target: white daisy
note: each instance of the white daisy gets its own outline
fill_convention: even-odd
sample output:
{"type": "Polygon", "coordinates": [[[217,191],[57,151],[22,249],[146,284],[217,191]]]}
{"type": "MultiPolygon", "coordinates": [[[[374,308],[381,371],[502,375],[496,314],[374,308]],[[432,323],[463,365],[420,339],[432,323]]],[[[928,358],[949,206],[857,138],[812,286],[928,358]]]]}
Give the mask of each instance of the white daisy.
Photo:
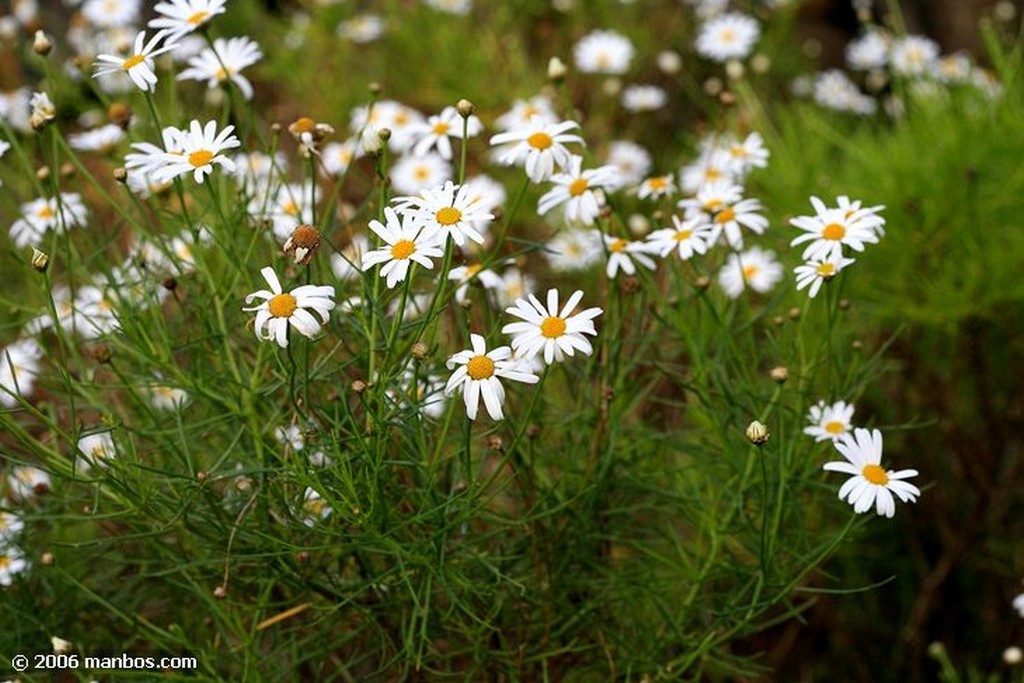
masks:
{"type": "Polygon", "coordinates": [[[10,586],[13,582],[14,577],[28,569],[30,565],[25,559],[22,551],[12,544],[5,546],[0,546],[0,586],[10,586]]]}
{"type": "Polygon", "coordinates": [[[154,384],[148,388],[149,399],[152,406],[159,410],[177,410],[183,407],[189,402],[190,398],[187,392],[182,389],[164,384],[154,384]]]}
{"type": "Polygon", "coordinates": [[[68,135],[68,143],[71,148],[82,151],[106,153],[111,151],[125,138],[125,132],[120,126],[113,124],[108,124],[92,130],[68,135]]]}
{"type": "Polygon", "coordinates": [[[47,230],[53,229],[61,233],[74,226],[85,226],[89,213],[78,193],[61,193],[60,197],[40,198],[21,205],[22,216],[11,225],[9,232],[12,239],[17,247],[39,246],[47,230]]]}
{"type": "Polygon", "coordinates": [[[564,168],[569,164],[571,154],[565,145],[572,143],[585,144],[580,136],[567,132],[580,127],[574,120],[555,123],[546,123],[536,117],[520,127],[491,137],[490,145],[510,144],[510,148],[502,154],[499,161],[506,165],[523,165],[528,176],[535,184],[549,179],[557,166],[564,168]]]}
{"type": "Polygon", "coordinates": [[[141,9],[141,0],[85,0],[81,6],[81,15],[94,27],[102,29],[123,28],[131,26],[135,26],[141,9]]]}
{"type": "Polygon", "coordinates": [[[484,288],[493,289],[501,286],[502,278],[492,270],[484,267],[482,263],[473,263],[451,269],[447,278],[456,282],[455,299],[460,304],[466,301],[470,284],[474,281],[478,281],[484,288]]]}
{"type": "Polygon", "coordinates": [[[536,383],[540,380],[537,375],[523,370],[516,361],[511,359],[512,349],[508,346],[502,346],[488,352],[485,339],[481,335],[471,334],[471,348],[457,353],[450,357],[446,364],[449,370],[457,367],[446,384],[445,395],[451,395],[461,387],[468,417],[471,421],[476,419],[480,398],[482,394],[485,407],[490,417],[496,421],[504,418],[502,408],[505,397],[505,390],[498,378],[528,383],[536,383]]]}
{"type": "Polygon", "coordinates": [[[862,36],[848,43],[845,49],[846,64],[853,70],[868,71],[884,68],[888,61],[889,45],[890,39],[882,30],[870,30],[862,36]]]}
{"type": "Polygon", "coordinates": [[[681,260],[688,260],[696,254],[705,254],[709,245],[714,229],[703,213],[699,213],[682,219],[676,215],[672,216],[673,227],[656,230],[647,236],[648,249],[663,258],[675,251],[681,260]]]}
{"type": "Polygon", "coordinates": [[[683,167],[680,172],[682,191],[689,194],[694,194],[707,184],[722,181],[733,182],[734,178],[733,170],[734,163],[730,154],[726,151],[712,146],[695,161],[683,167]]]}
{"type": "Polygon", "coordinates": [[[437,245],[436,236],[411,215],[405,213],[400,217],[392,207],[384,207],[385,223],[375,220],[370,221],[369,228],[386,244],[380,248],[364,253],[361,262],[362,271],[366,271],[381,263],[385,264],[380,270],[379,275],[386,278],[388,288],[392,288],[406,279],[412,262],[430,270],[434,263],[429,259],[443,257],[443,252],[437,245]]]}
{"type": "Polygon", "coordinates": [[[1018,613],[1024,619],[1024,592],[1015,597],[1012,602],[1012,606],[1018,613]]]}
{"type": "Polygon", "coordinates": [[[354,137],[341,142],[333,141],[326,144],[321,151],[320,160],[324,171],[329,175],[337,178],[345,174],[351,164],[361,154],[361,149],[354,137]]]}
{"type": "Polygon", "coordinates": [[[810,201],[817,215],[812,216],[800,216],[790,220],[790,224],[805,232],[793,239],[789,245],[794,246],[806,242],[811,242],[805,249],[802,256],[803,260],[838,260],[842,258],[844,244],[859,253],[864,250],[865,244],[878,242],[877,228],[884,224],[884,220],[875,213],[875,209],[862,209],[850,211],[852,205],[842,208],[829,208],[817,197],[811,197],[810,201]]]}
{"type": "Polygon", "coordinates": [[[330,263],[332,271],[339,280],[348,281],[358,278],[361,272],[362,255],[371,250],[368,238],[362,234],[355,234],[348,245],[343,248],[337,253],[331,254],[330,263]]]}
{"type": "MultiPolygon", "coordinates": [[[[455,107],[448,106],[444,108],[439,115],[429,117],[426,121],[413,123],[408,128],[408,134],[412,141],[411,153],[417,156],[422,156],[432,149],[436,148],[438,154],[445,160],[451,160],[453,155],[452,151],[451,138],[461,139],[463,135],[464,120],[455,107]]],[[[477,135],[483,130],[483,126],[478,117],[471,115],[465,120],[465,131],[467,137],[473,137],[477,135]]]]}
{"type": "Polygon", "coordinates": [[[783,268],[775,259],[775,253],[770,250],[763,250],[759,247],[753,247],[741,253],[732,252],[719,273],[719,284],[729,298],[737,298],[748,287],[756,292],[763,293],[770,291],[783,275],[783,268]]]}
{"type": "Polygon", "coordinates": [[[235,166],[234,176],[243,191],[250,196],[266,192],[275,176],[287,173],[287,160],[283,153],[277,152],[273,157],[258,151],[236,154],[233,158],[235,166]]]}
{"type": "Polygon", "coordinates": [[[0,350],[0,405],[6,408],[13,408],[17,406],[20,398],[28,398],[33,392],[35,381],[43,354],[43,350],[33,338],[26,338],[17,341],[0,350]]]}
{"type": "Polygon", "coordinates": [[[648,246],[645,242],[632,241],[604,234],[603,237],[607,251],[606,275],[613,280],[621,269],[626,275],[633,276],[636,272],[634,261],[650,270],[654,270],[657,264],[646,253],[648,246]]]}
{"type": "Polygon", "coordinates": [[[340,38],[358,44],[365,44],[379,39],[385,33],[386,23],[381,16],[369,13],[362,13],[338,24],[335,30],[336,35],[340,38]]]}
{"type": "Polygon", "coordinates": [[[275,340],[280,347],[284,348],[288,346],[288,332],[289,324],[306,337],[312,338],[320,332],[321,325],[307,309],[311,309],[318,313],[323,323],[328,321],[330,312],[335,306],[334,298],[335,291],[333,286],[303,285],[287,293],[283,292],[280,282],[272,267],[264,267],[261,272],[271,290],[260,290],[246,296],[245,303],[250,303],[255,299],[263,299],[262,303],[253,307],[243,307],[243,311],[257,311],[254,330],[259,340],[275,340]]]}
{"type": "Polygon", "coordinates": [[[580,72],[619,75],[623,74],[628,70],[635,51],[631,42],[624,36],[611,30],[595,30],[580,39],[574,47],[574,61],[580,72]]]}
{"type": "Polygon", "coordinates": [[[741,178],[753,168],[766,168],[768,164],[769,153],[760,134],[752,132],[741,142],[737,140],[726,141],[724,148],[730,159],[730,171],[734,177],[741,178]]]}
{"type": "Polygon", "coordinates": [[[493,126],[500,131],[507,131],[515,129],[530,122],[534,118],[545,124],[557,123],[558,119],[556,115],[550,98],[544,95],[538,95],[528,100],[516,100],[510,110],[497,117],[493,126]]]}
{"type": "Polygon", "coordinates": [[[872,114],[878,108],[875,100],[861,92],[856,84],[844,73],[836,69],[831,69],[817,75],[814,79],[812,89],[812,94],[814,101],[825,108],[865,115],[872,114]]]}
{"type": "Polygon", "coordinates": [[[760,24],[753,18],[740,13],[731,12],[714,17],[706,22],[700,28],[696,42],[697,52],[703,57],[719,62],[723,62],[734,59],[743,59],[749,55],[760,34],[760,24]]]}
{"type": "Polygon", "coordinates": [[[623,107],[631,113],[636,113],[656,110],[664,107],[667,102],[667,94],[664,89],[658,86],[645,84],[635,84],[627,87],[622,91],[621,100],[623,107]]]}
{"type": "Polygon", "coordinates": [[[838,401],[828,406],[824,401],[820,401],[815,405],[811,406],[808,415],[809,426],[804,428],[804,433],[815,438],[815,441],[819,442],[828,440],[835,441],[841,436],[848,433],[853,429],[852,418],[854,411],[854,406],[843,401],[838,401]]]}
{"type": "Polygon", "coordinates": [[[252,99],[253,89],[248,79],[239,73],[245,68],[253,65],[263,57],[262,51],[257,43],[246,37],[235,37],[226,40],[219,37],[213,41],[213,48],[207,48],[188,60],[188,68],[179,73],[177,80],[205,80],[209,89],[214,89],[229,80],[239,88],[245,99],[252,99]]]}
{"type": "Polygon", "coordinates": [[[920,493],[919,488],[903,480],[919,475],[917,471],[912,469],[898,471],[886,470],[880,465],[884,440],[880,431],[857,428],[852,434],[843,434],[834,443],[836,448],[847,460],[826,463],[822,468],[827,471],[835,471],[851,475],[839,490],[839,498],[847,500],[858,514],[866,512],[874,505],[878,514],[891,518],[895,513],[894,493],[902,502],[915,502],[920,493]]]}
{"type": "Polygon", "coordinates": [[[642,181],[637,189],[637,196],[641,199],[657,199],[672,196],[676,191],[676,187],[674,177],[670,174],[666,175],[648,177],[642,181]]]}
{"type": "Polygon", "coordinates": [[[619,172],[620,181],[624,184],[638,184],[645,178],[652,166],[652,159],[650,153],[643,147],[631,141],[625,140],[616,140],[609,144],[606,163],[616,167],[619,172]]]}
{"type": "Polygon", "coordinates": [[[452,178],[452,166],[437,154],[428,154],[421,157],[407,155],[395,163],[389,172],[394,191],[409,195],[414,195],[422,191],[442,184],[452,178]]]}
{"type": "Polygon", "coordinates": [[[154,72],[154,63],[153,58],[177,47],[170,40],[158,49],[156,45],[168,35],[165,31],[158,31],[146,44],[145,39],[145,31],[140,31],[136,36],[131,53],[127,56],[121,56],[106,54],[101,54],[96,57],[96,63],[97,69],[93,77],[97,77],[118,72],[124,72],[138,88],[144,91],[153,91],[158,80],[154,72]]]}
{"type": "Polygon", "coordinates": [[[602,190],[615,187],[620,184],[617,167],[606,165],[595,169],[581,170],[583,158],[572,154],[563,172],[554,174],[549,180],[557,186],[540,197],[538,204],[538,214],[543,215],[553,208],[564,204],[565,218],[569,221],[589,226],[593,224],[604,204],[604,194],[602,190]]]}
{"type": "Polygon", "coordinates": [[[890,53],[890,63],[893,73],[904,76],[923,76],[933,69],[935,61],[939,58],[940,50],[938,44],[926,37],[915,35],[909,35],[894,39],[890,53]]]}
{"type": "Polygon", "coordinates": [[[559,272],[567,272],[584,270],[597,263],[601,260],[603,252],[599,235],[596,231],[576,228],[569,228],[561,231],[545,245],[545,256],[552,269],[559,272]]]}
{"type": "Polygon", "coordinates": [[[81,437],[77,443],[78,455],[76,459],[76,467],[86,473],[92,472],[94,467],[107,467],[111,461],[118,456],[118,451],[110,432],[98,432],[81,437]]]}
{"type": "Polygon", "coordinates": [[[498,307],[506,307],[511,305],[517,300],[533,294],[535,287],[534,279],[517,268],[511,267],[505,269],[500,278],[500,282],[494,282],[493,286],[486,281],[482,281],[484,285],[496,293],[498,307]]]}
{"type": "Polygon", "coordinates": [[[556,289],[548,289],[546,307],[531,293],[527,299],[520,299],[505,311],[523,321],[506,324],[502,329],[502,333],[514,335],[511,344],[516,353],[528,357],[543,353],[545,364],[564,360],[565,355],[573,356],[577,349],[589,356],[594,349],[584,335],[597,335],[593,319],[602,314],[602,308],[594,307],[572,314],[583,295],[582,291],[575,291],[560,310],[558,303],[559,295],[556,289]]]}
{"type": "Polygon", "coordinates": [[[180,156],[183,148],[182,138],[185,132],[175,127],[167,126],[161,132],[161,139],[162,147],[146,142],[132,143],[131,147],[137,151],[126,155],[124,165],[126,169],[130,171],[135,170],[147,175],[166,164],[166,154],[172,154],[180,156]]]}
{"type": "Polygon", "coordinates": [[[838,259],[831,258],[827,259],[810,261],[793,269],[796,276],[796,290],[801,290],[809,286],[808,294],[809,298],[814,298],[820,289],[823,283],[832,279],[845,267],[853,263],[855,259],[843,258],[838,259]]]}
{"type": "Polygon", "coordinates": [[[227,150],[241,146],[241,142],[232,134],[234,126],[230,125],[217,133],[217,122],[211,119],[204,127],[196,120],[192,120],[188,131],[182,133],[180,139],[181,153],[165,153],[163,159],[165,163],[151,173],[155,180],[169,180],[191,172],[196,182],[202,183],[205,176],[211,172],[215,163],[230,173],[235,170],[234,162],[222,153],[227,150]]]}
{"type": "Polygon", "coordinates": [[[307,183],[291,183],[276,187],[271,197],[260,194],[253,197],[248,204],[248,210],[256,221],[271,221],[273,233],[278,242],[283,243],[287,240],[298,225],[312,222],[313,204],[313,187],[307,183]]]}
{"type": "Polygon", "coordinates": [[[48,473],[38,468],[28,465],[18,465],[13,467],[7,479],[11,496],[17,500],[27,500],[35,496],[41,496],[48,492],[52,486],[51,478],[48,473]]]}
{"type": "Polygon", "coordinates": [[[450,236],[459,247],[465,246],[467,238],[483,245],[484,237],[474,226],[484,222],[492,222],[494,215],[486,211],[474,197],[473,189],[467,185],[458,186],[447,180],[442,186],[423,190],[416,196],[398,197],[393,201],[423,225],[426,233],[432,233],[443,246],[450,236]]]}
{"type": "Polygon", "coordinates": [[[215,16],[225,12],[226,0],[169,0],[169,2],[159,2],[152,8],[159,16],[151,20],[147,26],[156,29],[167,29],[172,36],[179,37],[192,32],[208,22],[215,16]]]}
{"type": "Polygon", "coordinates": [[[311,487],[307,487],[304,492],[300,507],[303,516],[302,521],[307,527],[312,527],[319,521],[329,516],[332,512],[331,508],[317,491],[311,487]]]}

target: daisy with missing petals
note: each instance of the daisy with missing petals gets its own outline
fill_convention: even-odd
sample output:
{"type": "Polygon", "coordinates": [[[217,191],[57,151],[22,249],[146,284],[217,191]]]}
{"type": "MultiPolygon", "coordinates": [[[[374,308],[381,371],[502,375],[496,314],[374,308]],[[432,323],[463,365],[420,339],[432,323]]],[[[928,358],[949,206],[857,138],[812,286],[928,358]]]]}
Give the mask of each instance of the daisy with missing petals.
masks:
{"type": "Polygon", "coordinates": [[[536,383],[540,380],[536,374],[524,371],[518,362],[512,359],[512,349],[508,346],[503,346],[488,352],[485,339],[481,335],[471,334],[471,348],[457,353],[450,357],[446,364],[449,370],[459,366],[448,380],[445,389],[445,395],[452,395],[457,388],[462,388],[468,419],[476,420],[481,394],[488,414],[494,421],[503,419],[503,407],[505,392],[499,378],[528,383],[536,383]]]}
{"type": "Polygon", "coordinates": [[[835,471],[851,475],[839,490],[838,498],[847,500],[858,514],[866,512],[874,505],[878,514],[891,518],[895,515],[894,493],[902,502],[915,502],[920,493],[919,488],[903,480],[919,475],[917,470],[910,469],[898,471],[886,470],[880,465],[883,446],[882,434],[878,429],[870,430],[857,428],[852,435],[844,434],[835,441],[834,446],[847,460],[826,463],[822,468],[827,471],[835,471]]]}
{"type": "Polygon", "coordinates": [[[723,62],[733,59],[742,59],[749,55],[760,34],[760,27],[757,21],[751,17],[735,12],[730,12],[711,19],[701,26],[696,43],[697,52],[702,56],[717,62],[723,62]]]}
{"type": "Polygon", "coordinates": [[[709,245],[714,231],[703,212],[684,218],[672,215],[673,227],[660,229],[649,234],[646,240],[648,250],[663,258],[675,251],[681,260],[688,260],[696,254],[705,254],[709,245]]]}
{"type": "Polygon", "coordinates": [[[405,214],[400,218],[393,208],[387,206],[384,210],[386,220],[384,224],[376,220],[370,221],[369,228],[384,241],[385,246],[363,254],[361,267],[364,272],[381,263],[385,264],[380,270],[379,276],[386,278],[387,288],[394,288],[398,282],[404,281],[408,275],[411,261],[418,264],[429,270],[432,266],[431,257],[439,258],[443,256],[443,252],[437,245],[436,237],[411,215],[405,214]]]}
{"type": "Polygon", "coordinates": [[[756,292],[763,293],[770,291],[783,275],[783,268],[776,259],[773,251],[753,247],[741,253],[732,252],[719,273],[719,284],[729,298],[737,298],[748,287],[756,292]]]}
{"type": "Polygon", "coordinates": [[[214,164],[218,164],[230,173],[235,172],[235,163],[222,152],[241,146],[240,140],[232,134],[234,128],[231,124],[218,133],[216,121],[209,121],[203,128],[197,120],[192,120],[188,131],[183,131],[179,140],[181,148],[179,152],[168,152],[163,155],[164,164],[152,172],[153,179],[157,181],[171,180],[187,173],[192,173],[196,182],[202,183],[205,176],[211,172],[214,164]]]}
{"type": "Polygon", "coordinates": [[[530,180],[536,183],[549,179],[554,172],[556,165],[565,169],[570,162],[571,154],[565,145],[571,143],[585,144],[583,139],[578,135],[567,132],[580,127],[575,121],[548,123],[539,118],[534,118],[524,124],[512,130],[492,136],[490,140],[491,145],[511,145],[499,158],[499,162],[505,165],[523,165],[530,180]]]}
{"type": "Polygon", "coordinates": [[[565,216],[568,221],[592,225],[599,214],[604,202],[603,189],[613,188],[620,184],[618,168],[609,164],[595,169],[581,170],[582,156],[572,155],[564,172],[552,175],[551,180],[556,186],[541,197],[538,203],[538,214],[543,215],[553,208],[565,204],[565,216]]]}
{"type": "Polygon", "coordinates": [[[159,29],[167,29],[172,36],[179,37],[194,31],[217,15],[225,12],[226,0],[172,0],[158,3],[152,8],[159,16],[151,20],[148,24],[150,28],[159,29]]]}
{"type": "Polygon", "coordinates": [[[514,335],[511,345],[516,354],[525,357],[532,357],[543,352],[545,363],[550,364],[554,361],[563,361],[565,355],[573,356],[577,349],[588,356],[594,350],[584,334],[596,335],[593,319],[603,313],[601,308],[595,307],[571,314],[584,295],[582,291],[575,291],[560,310],[558,304],[559,295],[556,289],[548,289],[546,307],[532,294],[526,299],[518,299],[513,306],[506,309],[507,313],[523,320],[502,327],[502,333],[514,335]]]}
{"type": "Polygon", "coordinates": [[[820,289],[823,282],[827,282],[836,276],[841,270],[855,261],[854,259],[842,258],[838,259],[829,259],[810,261],[793,269],[796,276],[796,287],[798,291],[809,286],[808,294],[809,298],[814,298],[820,289]]]}
{"type": "Polygon", "coordinates": [[[262,58],[263,54],[258,44],[246,37],[235,37],[225,40],[219,37],[213,41],[213,48],[207,48],[188,60],[189,67],[178,75],[177,80],[205,80],[209,89],[213,89],[229,80],[239,88],[245,99],[252,99],[253,89],[247,78],[241,75],[241,70],[254,64],[262,58]]]}
{"type": "Polygon", "coordinates": [[[657,264],[645,253],[648,247],[646,243],[617,238],[604,234],[603,237],[607,251],[607,259],[606,274],[610,279],[614,279],[620,269],[629,277],[636,273],[635,261],[649,270],[654,270],[657,264]]]}
{"type": "Polygon", "coordinates": [[[255,299],[263,299],[262,303],[253,307],[243,307],[243,311],[257,311],[255,322],[255,332],[258,339],[267,341],[274,340],[281,348],[288,347],[288,330],[289,324],[309,339],[320,333],[321,325],[307,309],[317,312],[324,324],[329,320],[329,313],[335,306],[334,298],[335,291],[333,286],[303,285],[285,294],[273,268],[265,267],[260,271],[271,290],[260,290],[246,296],[245,303],[249,304],[255,299]]]}
{"type": "Polygon", "coordinates": [[[808,416],[809,426],[804,428],[804,433],[815,438],[817,442],[830,440],[835,441],[841,436],[849,433],[852,429],[852,418],[854,411],[854,406],[842,400],[827,406],[824,401],[820,401],[815,405],[810,407],[808,416]]]}
{"type": "Polygon", "coordinates": [[[790,220],[790,224],[805,232],[791,241],[790,245],[794,246],[806,242],[810,242],[803,252],[802,258],[808,260],[841,259],[844,244],[859,252],[863,251],[865,243],[878,243],[877,229],[886,222],[871,209],[862,209],[850,211],[851,207],[841,208],[829,208],[817,197],[811,197],[810,201],[816,212],[815,216],[800,216],[790,220]]]}
{"type": "Polygon", "coordinates": [[[451,181],[447,181],[440,187],[421,191],[419,195],[414,197],[399,197],[394,200],[402,209],[424,225],[425,232],[436,235],[440,243],[444,245],[450,236],[459,247],[464,247],[467,237],[478,244],[484,244],[484,236],[473,226],[482,222],[486,223],[492,221],[495,216],[485,210],[473,189],[467,185],[458,186],[451,181]]]}
{"type": "Polygon", "coordinates": [[[158,80],[153,70],[154,66],[153,58],[176,47],[173,42],[168,42],[159,48],[155,47],[168,33],[159,30],[146,44],[145,39],[145,31],[140,31],[136,37],[131,54],[127,56],[120,56],[105,54],[98,55],[96,64],[97,68],[94,77],[120,72],[125,72],[135,85],[144,91],[153,91],[158,80]]]}

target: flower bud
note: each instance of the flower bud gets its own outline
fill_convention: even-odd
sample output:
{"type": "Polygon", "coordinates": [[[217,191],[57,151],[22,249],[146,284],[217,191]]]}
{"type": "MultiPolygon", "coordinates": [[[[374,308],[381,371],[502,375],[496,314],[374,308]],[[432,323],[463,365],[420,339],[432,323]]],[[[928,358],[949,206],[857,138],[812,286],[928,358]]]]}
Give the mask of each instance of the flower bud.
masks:
{"type": "Polygon", "coordinates": [[[1002,655],[1004,663],[1010,666],[1014,666],[1020,664],[1024,659],[1024,653],[1020,647],[1012,646],[1005,649],[1002,655]]]}
{"type": "Polygon", "coordinates": [[[53,42],[50,37],[41,30],[37,30],[35,33],[32,47],[33,51],[42,56],[48,55],[51,51],[53,47],[53,42]]]}
{"type": "Polygon", "coordinates": [[[772,380],[780,384],[784,383],[788,379],[789,375],[788,367],[780,366],[770,369],[769,375],[772,380]]]}
{"type": "Polygon", "coordinates": [[[410,352],[414,359],[421,361],[425,360],[428,356],[429,350],[426,344],[422,342],[417,342],[412,345],[410,352]]]}
{"type": "Polygon", "coordinates": [[[766,442],[771,437],[767,427],[755,419],[749,424],[745,431],[746,437],[750,443],[759,446],[766,442]]]}
{"type": "Polygon", "coordinates": [[[49,258],[48,254],[33,247],[33,252],[31,262],[32,267],[37,271],[41,273],[47,270],[49,263],[49,258]]]}
{"type": "Polygon", "coordinates": [[[66,654],[72,651],[72,643],[57,636],[51,636],[51,642],[54,654],[66,654]]]}
{"type": "Polygon", "coordinates": [[[553,82],[559,83],[563,80],[567,72],[567,66],[557,57],[552,57],[549,61],[547,71],[547,78],[553,82]]]}
{"type": "Polygon", "coordinates": [[[475,110],[475,105],[467,99],[460,99],[455,107],[462,118],[467,118],[473,114],[475,110]]]}

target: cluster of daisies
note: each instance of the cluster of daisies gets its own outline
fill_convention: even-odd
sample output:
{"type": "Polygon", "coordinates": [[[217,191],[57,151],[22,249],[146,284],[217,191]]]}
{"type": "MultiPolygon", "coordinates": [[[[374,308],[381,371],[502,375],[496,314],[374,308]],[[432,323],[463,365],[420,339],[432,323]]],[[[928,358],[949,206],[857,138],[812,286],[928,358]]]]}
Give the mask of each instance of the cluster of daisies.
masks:
{"type": "Polygon", "coordinates": [[[902,502],[915,502],[920,493],[918,488],[905,480],[918,475],[917,470],[910,469],[896,471],[884,469],[881,464],[883,445],[883,438],[880,430],[854,427],[852,423],[854,406],[844,401],[827,404],[823,400],[811,407],[808,416],[809,424],[803,432],[819,442],[829,441],[845,460],[825,463],[822,469],[842,473],[851,476],[840,489],[838,496],[852,505],[856,513],[865,513],[874,506],[878,515],[883,515],[890,518],[895,515],[895,497],[902,502]]]}
{"type": "Polygon", "coordinates": [[[39,498],[50,490],[51,480],[47,473],[30,465],[17,465],[12,467],[6,478],[7,498],[0,496],[0,586],[10,586],[17,577],[30,569],[31,565],[20,545],[24,531],[24,516],[18,512],[20,507],[33,505],[39,498]]]}

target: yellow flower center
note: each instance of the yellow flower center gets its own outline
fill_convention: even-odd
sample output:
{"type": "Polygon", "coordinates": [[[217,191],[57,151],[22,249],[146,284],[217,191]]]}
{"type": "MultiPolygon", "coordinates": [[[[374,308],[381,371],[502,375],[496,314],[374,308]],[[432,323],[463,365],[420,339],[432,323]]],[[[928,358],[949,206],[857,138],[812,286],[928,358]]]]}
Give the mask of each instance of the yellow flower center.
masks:
{"type": "Polygon", "coordinates": [[[200,11],[193,14],[186,19],[186,22],[194,26],[196,26],[205,21],[210,14],[208,11],[200,11]]]}
{"type": "Polygon", "coordinates": [[[282,208],[283,212],[289,215],[296,216],[299,214],[299,208],[293,200],[287,200],[282,208]]]}
{"type": "Polygon", "coordinates": [[[727,207],[721,211],[716,215],[714,219],[716,223],[721,224],[727,223],[735,218],[736,214],[735,210],[729,207],[727,207]]]}
{"type": "Polygon", "coordinates": [[[123,69],[127,71],[145,61],[145,56],[137,54],[126,59],[122,64],[123,69]]]}
{"type": "Polygon", "coordinates": [[[830,434],[837,435],[843,433],[845,430],[843,423],[836,421],[830,421],[823,426],[823,429],[830,434]]]}
{"type": "Polygon", "coordinates": [[[889,482],[889,478],[886,472],[881,466],[873,464],[868,464],[862,470],[862,474],[870,483],[881,486],[885,486],[889,482]]]}
{"type": "Polygon", "coordinates": [[[532,104],[527,104],[522,110],[522,119],[528,121],[531,117],[540,113],[538,108],[532,104]]]}
{"type": "Polygon", "coordinates": [[[579,196],[588,189],[588,180],[579,177],[570,184],[568,190],[570,195],[574,197],[579,196]]]}
{"type": "Polygon", "coordinates": [[[103,446],[94,446],[90,452],[91,456],[95,459],[102,459],[106,457],[106,453],[103,446]]]}
{"type": "Polygon", "coordinates": [[[435,218],[438,223],[443,226],[449,226],[457,224],[458,222],[462,220],[462,212],[454,207],[444,207],[436,212],[435,218]]]}
{"type": "Polygon", "coordinates": [[[291,316],[297,308],[297,300],[293,295],[286,293],[282,293],[271,298],[268,303],[268,309],[272,316],[276,318],[287,318],[291,316]]]}
{"type": "MultiPolygon", "coordinates": [[[[613,253],[619,253],[625,250],[628,244],[627,240],[621,239],[617,239],[609,245],[609,250],[613,253]]],[[[564,322],[563,325],[564,328],[564,322]]]]}
{"type": "Polygon", "coordinates": [[[6,569],[10,564],[10,559],[4,555],[0,555],[0,570],[6,569]]]}
{"type": "Polygon", "coordinates": [[[409,240],[402,240],[391,246],[391,251],[393,259],[403,260],[409,258],[416,250],[416,246],[414,242],[409,240]]]}
{"type": "Polygon", "coordinates": [[[735,42],[736,38],[736,33],[732,29],[726,28],[719,33],[719,38],[721,42],[726,43],[731,43],[735,42]]]}
{"type": "Polygon", "coordinates": [[[746,149],[740,145],[733,145],[730,149],[730,154],[735,158],[744,158],[748,155],[746,149]]]}
{"type": "Polygon", "coordinates": [[[418,166],[413,170],[413,175],[416,180],[421,182],[426,181],[429,177],[429,170],[424,166],[418,166]]]}
{"type": "Polygon", "coordinates": [[[553,339],[562,336],[565,332],[566,328],[566,324],[565,320],[559,317],[548,316],[543,320],[540,327],[542,335],[546,338],[553,339]]]}
{"type": "Polygon", "coordinates": [[[467,372],[471,379],[476,380],[481,380],[489,378],[494,374],[495,365],[493,360],[485,355],[477,355],[469,360],[467,364],[467,372]]]}
{"type": "Polygon", "coordinates": [[[434,134],[439,135],[446,135],[448,132],[450,127],[448,123],[442,121],[438,121],[433,125],[432,130],[434,134]]]}
{"type": "Polygon", "coordinates": [[[400,111],[394,115],[393,120],[394,124],[398,126],[403,126],[409,123],[410,117],[409,113],[405,111],[400,111]]]}
{"type": "Polygon", "coordinates": [[[838,241],[842,240],[846,233],[845,227],[837,223],[831,223],[824,228],[822,232],[822,237],[828,240],[838,241]]]}
{"type": "Polygon", "coordinates": [[[759,269],[757,265],[749,265],[743,268],[743,276],[745,281],[748,281],[755,276],[759,269]]]}
{"type": "Polygon", "coordinates": [[[709,168],[705,170],[704,176],[706,180],[711,181],[719,179],[721,174],[719,170],[715,168],[709,168]]]}
{"type": "Polygon", "coordinates": [[[654,191],[659,191],[664,190],[668,187],[669,183],[667,177],[656,177],[648,180],[647,183],[649,188],[654,191]]]}
{"type": "Polygon", "coordinates": [[[711,199],[703,203],[705,210],[709,212],[713,212],[717,210],[723,203],[720,199],[711,199]]]}
{"type": "Polygon", "coordinates": [[[483,264],[474,264],[467,266],[466,272],[465,279],[468,280],[478,274],[483,268],[483,264]]]}
{"type": "Polygon", "coordinates": [[[47,205],[45,205],[37,211],[37,216],[42,219],[49,219],[55,217],[55,212],[47,205]]]}
{"type": "Polygon", "coordinates": [[[321,499],[312,499],[305,502],[304,506],[307,512],[317,515],[322,515],[325,508],[325,502],[321,499]]]}
{"type": "Polygon", "coordinates": [[[598,68],[603,70],[608,68],[611,64],[611,60],[609,55],[605,52],[601,52],[597,58],[597,64],[598,68]]]}
{"type": "Polygon", "coordinates": [[[214,75],[218,81],[223,81],[227,79],[229,75],[229,72],[223,68],[218,68],[214,75]]]}
{"type": "Polygon", "coordinates": [[[680,230],[673,235],[673,239],[678,242],[684,241],[689,238],[692,234],[692,230],[680,230]]]}
{"type": "Polygon", "coordinates": [[[822,278],[827,279],[831,278],[836,274],[835,265],[830,262],[823,262],[817,266],[816,271],[822,278]]]}
{"type": "Polygon", "coordinates": [[[527,143],[532,147],[539,150],[545,150],[552,146],[554,142],[550,135],[543,132],[538,132],[531,135],[527,138],[527,143]]]}
{"type": "Polygon", "coordinates": [[[198,150],[189,154],[188,161],[192,166],[198,168],[210,164],[210,163],[214,157],[213,153],[207,150],[198,150]]]}
{"type": "Polygon", "coordinates": [[[316,124],[314,120],[308,117],[300,117],[291,126],[295,134],[310,133],[314,131],[316,124]]]}

